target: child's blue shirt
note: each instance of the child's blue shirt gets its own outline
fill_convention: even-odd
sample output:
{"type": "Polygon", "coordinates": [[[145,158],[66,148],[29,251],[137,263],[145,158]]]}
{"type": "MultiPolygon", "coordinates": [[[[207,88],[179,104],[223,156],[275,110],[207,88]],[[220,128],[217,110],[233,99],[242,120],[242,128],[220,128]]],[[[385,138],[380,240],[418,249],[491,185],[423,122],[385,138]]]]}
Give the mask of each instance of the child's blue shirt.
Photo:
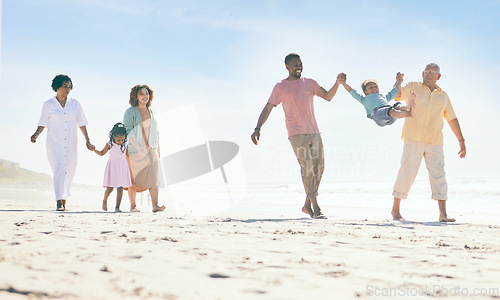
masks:
{"type": "Polygon", "coordinates": [[[395,87],[385,96],[381,94],[377,93],[370,94],[366,96],[359,95],[354,89],[351,89],[350,93],[352,97],[359,101],[364,107],[366,111],[368,118],[371,118],[371,114],[374,109],[385,106],[389,105],[388,101],[392,100],[396,95],[399,90],[395,87]]]}

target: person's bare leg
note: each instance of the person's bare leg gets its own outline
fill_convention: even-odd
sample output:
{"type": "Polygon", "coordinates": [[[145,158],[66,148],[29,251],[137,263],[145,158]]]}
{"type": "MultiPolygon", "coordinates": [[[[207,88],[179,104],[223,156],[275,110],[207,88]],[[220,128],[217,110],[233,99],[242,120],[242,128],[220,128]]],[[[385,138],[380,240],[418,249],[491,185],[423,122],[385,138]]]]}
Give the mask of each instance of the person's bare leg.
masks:
{"type": "Polygon", "coordinates": [[[391,214],[392,214],[394,220],[404,220],[400,213],[400,205],[401,199],[394,197],[394,202],[391,214]]]}
{"type": "Polygon", "coordinates": [[[117,190],[117,195],[115,208],[115,212],[123,212],[120,209],[121,202],[123,194],[123,187],[118,187],[117,190]]]}
{"type": "Polygon", "coordinates": [[[302,212],[309,215],[312,219],[313,215],[313,211],[311,205],[311,201],[307,196],[303,207],[302,208],[302,212]]]}
{"type": "Polygon", "coordinates": [[[309,196],[313,210],[313,214],[312,218],[317,219],[326,219],[326,216],[323,215],[319,206],[317,202],[317,197],[315,196],[309,196]]]}
{"type": "Polygon", "coordinates": [[[165,210],[165,206],[164,205],[160,207],[159,205],[158,207],[159,189],[157,188],[150,188],[149,191],[151,198],[153,208],[153,212],[160,212],[165,210]]]}
{"type": "Polygon", "coordinates": [[[404,118],[411,117],[411,111],[400,110],[398,106],[398,109],[394,109],[394,108],[389,109],[389,113],[388,113],[391,117],[396,118],[404,118]]]}
{"type": "Polygon", "coordinates": [[[406,105],[404,105],[400,102],[399,102],[392,108],[399,110],[404,111],[408,111],[411,109],[406,105]]]}
{"type": "Polygon", "coordinates": [[[444,200],[438,200],[438,202],[440,213],[439,221],[442,222],[454,222],[457,220],[453,218],[449,218],[447,215],[446,208],[446,201],[444,200]]]}
{"type": "Polygon", "coordinates": [[[107,187],[105,191],[104,196],[102,207],[103,210],[106,211],[107,211],[107,201],[109,197],[113,190],[113,187],[107,187]]]}
{"type": "Polygon", "coordinates": [[[136,207],[136,196],[137,192],[131,187],[128,188],[128,192],[130,203],[130,211],[133,212],[140,212],[136,207]]]}

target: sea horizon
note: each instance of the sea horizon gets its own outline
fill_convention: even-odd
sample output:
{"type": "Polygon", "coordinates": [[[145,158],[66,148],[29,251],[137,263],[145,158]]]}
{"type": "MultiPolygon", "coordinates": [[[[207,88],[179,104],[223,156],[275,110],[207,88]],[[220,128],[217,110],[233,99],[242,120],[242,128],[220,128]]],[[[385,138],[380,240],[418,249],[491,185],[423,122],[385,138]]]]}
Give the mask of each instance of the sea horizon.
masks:
{"type": "MultiPolygon", "coordinates": [[[[301,182],[225,184],[207,184],[186,182],[182,184],[160,188],[160,203],[164,204],[172,215],[187,218],[214,217],[237,218],[296,218],[307,217],[300,210],[305,198],[301,182]]],[[[391,219],[390,210],[392,206],[392,181],[364,182],[347,181],[343,182],[323,182],[320,187],[318,200],[324,214],[331,218],[342,219],[391,219]]],[[[449,189],[447,207],[449,215],[456,218],[458,222],[480,224],[500,224],[497,217],[500,213],[500,189],[500,179],[458,178],[448,179],[449,189]]],[[[407,220],[425,222],[437,221],[438,211],[436,200],[432,200],[428,179],[416,179],[407,199],[402,200],[402,214],[407,220]]],[[[52,209],[54,205],[52,185],[41,187],[0,187],[0,201],[8,202],[10,207],[17,210],[30,209],[52,209]]],[[[101,208],[104,188],[95,186],[78,185],[71,190],[72,194],[67,200],[72,211],[87,211],[102,212],[101,208]]],[[[149,212],[151,207],[148,192],[138,194],[138,205],[142,212],[149,212]]],[[[128,212],[129,205],[128,194],[123,192],[121,211],[128,212]]],[[[115,190],[108,199],[108,207],[114,207],[116,196],[115,190]]]]}

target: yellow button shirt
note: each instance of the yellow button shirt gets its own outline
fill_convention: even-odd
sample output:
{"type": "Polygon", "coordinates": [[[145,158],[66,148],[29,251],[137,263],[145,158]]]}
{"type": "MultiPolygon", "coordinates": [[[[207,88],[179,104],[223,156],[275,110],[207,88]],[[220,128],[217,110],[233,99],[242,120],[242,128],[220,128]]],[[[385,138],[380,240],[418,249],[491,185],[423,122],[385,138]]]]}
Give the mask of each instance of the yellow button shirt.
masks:
{"type": "Polygon", "coordinates": [[[417,94],[416,103],[416,118],[405,118],[405,121],[402,133],[402,139],[436,145],[443,145],[443,129],[444,125],[443,118],[450,121],[456,118],[456,116],[448,96],[442,89],[438,87],[432,92],[423,82],[409,82],[401,91],[401,99],[407,101],[410,93],[413,91],[417,94]]]}

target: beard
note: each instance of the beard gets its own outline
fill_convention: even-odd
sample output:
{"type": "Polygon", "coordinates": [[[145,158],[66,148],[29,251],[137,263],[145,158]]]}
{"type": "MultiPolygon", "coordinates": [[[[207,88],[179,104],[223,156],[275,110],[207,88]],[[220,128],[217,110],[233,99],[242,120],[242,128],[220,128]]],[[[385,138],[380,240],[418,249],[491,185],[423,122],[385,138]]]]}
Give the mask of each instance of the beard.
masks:
{"type": "Polygon", "coordinates": [[[301,72],[294,72],[293,74],[292,72],[292,77],[296,79],[300,79],[301,76],[301,72]]]}

